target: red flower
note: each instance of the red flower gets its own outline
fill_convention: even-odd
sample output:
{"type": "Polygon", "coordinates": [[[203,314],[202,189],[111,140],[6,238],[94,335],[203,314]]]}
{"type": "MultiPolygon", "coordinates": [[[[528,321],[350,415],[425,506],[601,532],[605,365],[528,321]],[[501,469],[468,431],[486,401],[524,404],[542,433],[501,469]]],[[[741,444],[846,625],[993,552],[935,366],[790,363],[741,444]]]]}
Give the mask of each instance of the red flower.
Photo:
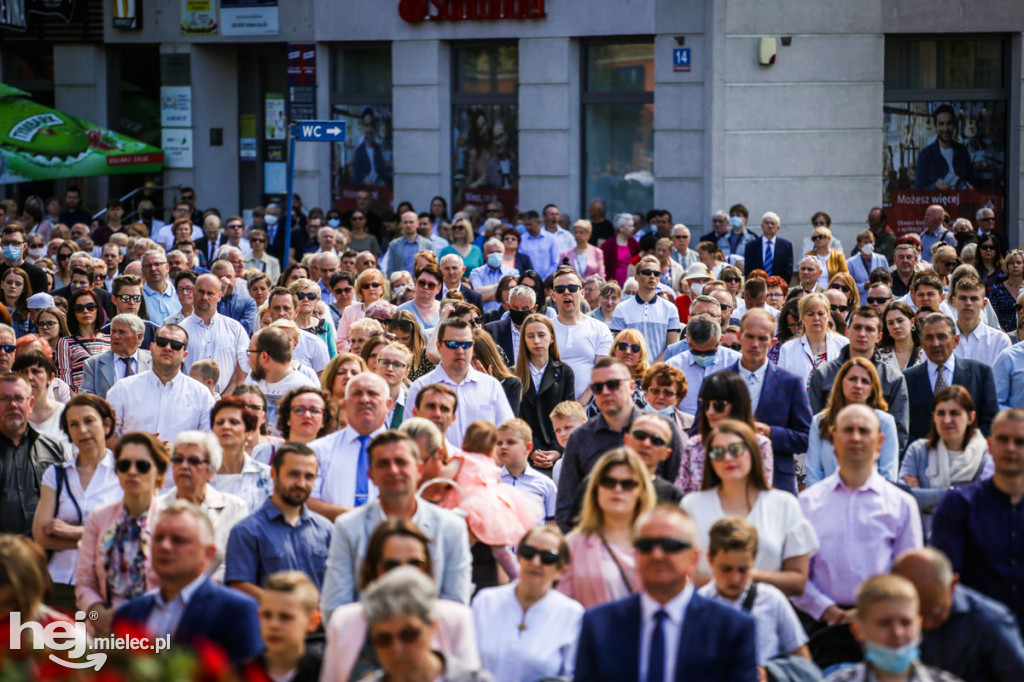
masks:
{"type": "MultiPolygon", "coordinates": [[[[130,621],[118,620],[112,627],[112,635],[119,638],[143,638],[152,639],[152,635],[144,624],[130,621]]],[[[131,655],[137,657],[148,657],[154,655],[153,649],[138,649],[132,648],[131,655]]]]}
{"type": "Polygon", "coordinates": [[[219,645],[204,638],[196,638],[192,643],[198,657],[200,667],[196,678],[202,682],[214,682],[221,680],[228,679],[232,672],[231,662],[225,650],[219,645]]]}

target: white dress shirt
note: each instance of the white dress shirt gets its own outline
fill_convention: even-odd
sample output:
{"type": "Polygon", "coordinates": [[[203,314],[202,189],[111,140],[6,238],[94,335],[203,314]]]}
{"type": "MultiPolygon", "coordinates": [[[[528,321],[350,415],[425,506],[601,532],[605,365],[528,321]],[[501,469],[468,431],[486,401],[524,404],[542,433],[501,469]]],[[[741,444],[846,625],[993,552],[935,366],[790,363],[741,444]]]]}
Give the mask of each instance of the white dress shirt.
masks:
{"type": "MultiPolygon", "coordinates": [[[[318,460],[318,471],[311,496],[327,503],[349,507],[354,506],[355,502],[357,467],[360,449],[359,434],[350,425],[339,431],[313,441],[308,446],[316,453],[318,460]]],[[[375,499],[379,496],[379,490],[372,480],[368,480],[367,501],[375,499]]],[[[386,429],[383,425],[370,434],[371,439],[386,429]]]]}
{"type": "Polygon", "coordinates": [[[768,363],[767,358],[762,366],[756,370],[752,371],[746,369],[741,362],[737,365],[739,375],[747,385],[749,390],[752,404],[751,411],[752,413],[756,411],[764,384],[768,363]]]}
{"type": "MultiPolygon", "coordinates": [[[[123,357],[113,352],[114,362],[115,383],[126,377],[125,376],[127,367],[123,357]]],[[[138,374],[138,361],[139,349],[135,349],[137,350],[129,357],[132,370],[134,374],[138,374]]]]}
{"type": "Polygon", "coordinates": [[[959,358],[974,360],[988,365],[992,365],[1001,352],[1012,345],[1008,335],[1002,331],[991,328],[981,320],[971,333],[966,335],[958,325],[957,332],[960,337],[957,345],[954,349],[954,355],[959,358]]]}
{"type": "Polygon", "coordinates": [[[205,385],[180,372],[166,384],[151,370],[118,381],[108,392],[107,399],[116,414],[116,435],[120,436],[127,432],[142,431],[158,435],[161,440],[172,441],[181,431],[190,430],[210,431],[210,411],[214,404],[213,396],[205,385]]]}
{"type": "Polygon", "coordinates": [[[641,617],[641,636],[639,681],[645,682],[647,677],[651,640],[655,625],[654,614],[662,608],[668,616],[663,622],[662,627],[665,640],[665,655],[664,680],[674,680],[681,634],[683,630],[686,609],[694,593],[694,585],[689,581],[685,588],[675,597],[664,605],[658,603],[645,592],[640,593],[641,617]]]}
{"type": "Polygon", "coordinates": [[[247,353],[249,338],[241,324],[237,321],[223,314],[214,313],[208,325],[194,312],[179,324],[186,331],[189,339],[189,351],[184,362],[184,371],[188,373],[195,362],[205,359],[213,359],[220,369],[220,375],[215,387],[217,393],[224,393],[238,367],[247,367],[247,353]]]}
{"type": "MultiPolygon", "coordinates": [[[[771,244],[773,264],[777,254],[777,244],[776,237],[769,239],[763,236],[762,236],[760,241],[762,248],[762,263],[766,265],[767,259],[767,253],[768,249],[766,245],[771,244]]],[[[772,273],[768,272],[769,277],[772,273]]],[[[762,269],[766,269],[763,266],[762,269]]]]}
{"type": "MultiPolygon", "coordinates": [[[[449,377],[443,366],[438,366],[435,370],[417,379],[410,388],[407,398],[407,405],[415,405],[418,393],[423,387],[435,384],[442,384],[450,387],[457,393],[457,407],[454,422],[446,432],[447,439],[460,448],[466,430],[473,421],[483,420],[495,425],[515,417],[501,385],[494,377],[470,368],[461,383],[457,383],[449,377]]],[[[411,410],[406,410],[403,421],[412,418],[411,410]]]]}
{"type": "MultiPolygon", "coordinates": [[[[955,354],[952,354],[943,365],[944,369],[944,379],[947,387],[953,385],[953,375],[955,368],[955,354]]],[[[929,359],[926,359],[927,369],[930,384],[934,395],[938,373],[937,371],[938,365],[934,363],[929,359]]]]}
{"type": "Polygon", "coordinates": [[[156,591],[154,604],[146,622],[147,630],[155,636],[162,637],[172,635],[176,630],[192,597],[207,577],[204,573],[187,585],[169,602],[165,602],[160,591],[156,591]]]}

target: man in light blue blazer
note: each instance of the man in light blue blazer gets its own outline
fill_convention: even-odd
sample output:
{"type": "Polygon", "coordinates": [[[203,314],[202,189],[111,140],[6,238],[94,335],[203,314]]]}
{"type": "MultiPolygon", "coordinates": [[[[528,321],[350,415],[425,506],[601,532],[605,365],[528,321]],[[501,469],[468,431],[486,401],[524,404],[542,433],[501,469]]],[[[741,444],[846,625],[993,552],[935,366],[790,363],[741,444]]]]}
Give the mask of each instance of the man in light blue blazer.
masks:
{"type": "Polygon", "coordinates": [[[321,599],[322,613],[327,620],[334,608],[359,600],[360,591],[357,579],[370,536],[384,519],[405,518],[418,527],[430,540],[430,551],[434,577],[441,598],[468,604],[471,586],[471,558],[466,523],[459,515],[416,497],[420,476],[420,456],[416,442],[404,433],[390,429],[374,437],[367,445],[368,477],[380,489],[378,498],[343,514],[336,519],[329,549],[321,599]]]}
{"type": "Polygon", "coordinates": [[[145,323],[139,316],[129,313],[123,313],[114,317],[110,324],[110,343],[111,349],[88,359],[85,364],[80,392],[92,394],[105,398],[113,385],[121,379],[148,371],[152,369],[152,360],[150,352],[139,348],[145,333],[145,323]]]}

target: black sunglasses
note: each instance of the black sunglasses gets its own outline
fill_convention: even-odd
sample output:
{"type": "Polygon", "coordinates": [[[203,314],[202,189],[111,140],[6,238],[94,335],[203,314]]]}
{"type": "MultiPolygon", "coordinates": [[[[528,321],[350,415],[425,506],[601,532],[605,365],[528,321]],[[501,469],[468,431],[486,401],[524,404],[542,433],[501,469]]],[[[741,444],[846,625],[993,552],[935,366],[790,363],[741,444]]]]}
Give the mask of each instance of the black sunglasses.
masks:
{"type": "Polygon", "coordinates": [[[154,339],[154,342],[158,347],[163,348],[170,346],[172,350],[179,351],[186,348],[186,342],[166,338],[161,336],[154,339]]]}
{"type": "Polygon", "coordinates": [[[647,276],[660,277],[660,272],[656,270],[650,269],[643,269],[645,270],[638,271],[637,274],[643,276],[647,276]]]}
{"type": "Polygon", "coordinates": [[[671,538],[659,537],[639,537],[634,540],[633,545],[637,552],[644,554],[649,554],[657,547],[661,549],[664,554],[674,554],[693,548],[692,543],[671,538]]]}
{"type": "Polygon", "coordinates": [[[151,461],[145,460],[120,459],[115,463],[116,470],[120,473],[128,473],[134,465],[137,472],[143,475],[147,474],[152,468],[153,464],[151,461]]]}
{"type": "Polygon", "coordinates": [[[194,468],[196,468],[204,464],[208,463],[208,460],[194,456],[186,457],[177,454],[176,456],[171,458],[171,463],[176,466],[180,466],[185,463],[194,468]]]}
{"type": "Polygon", "coordinates": [[[569,285],[558,285],[553,287],[555,293],[562,294],[567,291],[570,293],[574,293],[578,292],[581,288],[581,286],[576,284],[569,285]]]}
{"type": "Polygon", "coordinates": [[[740,277],[732,276],[722,277],[722,281],[726,283],[737,283],[741,281],[740,277]]]}
{"type": "Polygon", "coordinates": [[[844,284],[837,282],[830,284],[830,289],[840,290],[846,293],[850,293],[851,288],[844,284]]]}
{"type": "Polygon", "coordinates": [[[602,488],[609,490],[621,489],[626,492],[632,491],[638,488],[640,484],[638,481],[631,479],[620,479],[609,476],[603,476],[598,479],[598,485],[602,488]]]}
{"type": "Polygon", "coordinates": [[[416,627],[411,626],[404,628],[395,635],[385,632],[372,635],[371,642],[375,648],[383,649],[387,649],[391,647],[396,639],[404,644],[411,644],[417,641],[422,634],[423,629],[416,627]]]}
{"type": "Polygon", "coordinates": [[[666,440],[656,435],[640,429],[635,429],[629,433],[634,438],[639,441],[647,440],[653,445],[657,447],[665,447],[668,443],[666,440]]]}
{"type": "Polygon", "coordinates": [[[830,306],[833,313],[834,312],[845,313],[849,310],[849,306],[845,305],[838,305],[834,304],[830,306]]]}
{"type": "Polygon", "coordinates": [[[95,311],[98,307],[95,302],[90,302],[85,304],[76,304],[73,309],[75,313],[79,313],[87,311],[95,311]]]}
{"type": "Polygon", "coordinates": [[[595,382],[591,384],[591,392],[596,395],[603,393],[606,389],[612,392],[617,391],[620,387],[623,381],[620,379],[615,379],[602,382],[595,382]]]}
{"type": "Polygon", "coordinates": [[[553,550],[541,550],[529,545],[523,543],[518,546],[518,556],[528,562],[539,556],[542,564],[548,566],[556,565],[560,562],[560,557],[557,551],[553,550]]]}
{"type": "Polygon", "coordinates": [[[727,408],[730,404],[729,401],[718,399],[711,400],[705,401],[705,408],[713,408],[715,412],[724,413],[727,408]]]}
{"type": "Polygon", "coordinates": [[[871,305],[879,305],[891,300],[892,297],[867,297],[866,300],[871,305]]]}
{"type": "Polygon", "coordinates": [[[418,569],[423,570],[426,564],[425,560],[416,558],[403,561],[395,559],[388,559],[381,561],[381,567],[385,573],[401,566],[412,566],[418,569]]]}
{"type": "Polygon", "coordinates": [[[638,344],[633,344],[626,342],[618,342],[615,347],[620,351],[624,352],[628,350],[634,353],[639,353],[641,350],[641,346],[638,344]]]}
{"type": "Polygon", "coordinates": [[[297,292],[296,297],[300,300],[307,300],[314,301],[321,296],[313,292],[297,292]]]}
{"type": "Polygon", "coordinates": [[[709,357],[715,355],[718,349],[706,350],[699,350],[691,348],[690,352],[692,356],[703,357],[709,357]]]}

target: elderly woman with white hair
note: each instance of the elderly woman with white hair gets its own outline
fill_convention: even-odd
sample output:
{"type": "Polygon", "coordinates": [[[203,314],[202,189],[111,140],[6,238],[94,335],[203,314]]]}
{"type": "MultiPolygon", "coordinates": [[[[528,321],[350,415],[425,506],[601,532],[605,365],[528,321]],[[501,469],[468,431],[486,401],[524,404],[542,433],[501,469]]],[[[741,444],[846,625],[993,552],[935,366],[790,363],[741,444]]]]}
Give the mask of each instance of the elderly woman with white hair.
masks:
{"type": "Polygon", "coordinates": [[[616,281],[624,287],[628,274],[628,269],[631,259],[640,252],[639,242],[634,238],[635,226],[633,215],[626,213],[621,213],[614,216],[613,227],[615,231],[615,238],[606,240],[601,247],[603,254],[605,271],[607,279],[616,281]]]}
{"type": "Polygon", "coordinates": [[[194,430],[180,432],[172,442],[170,459],[174,486],[157,498],[157,509],[165,508],[177,500],[185,500],[195,505],[205,513],[212,523],[217,553],[209,568],[211,577],[218,582],[223,582],[225,566],[224,560],[227,543],[232,527],[249,514],[248,503],[235,495],[219,491],[210,484],[222,464],[222,449],[216,437],[209,433],[194,430]]]}

